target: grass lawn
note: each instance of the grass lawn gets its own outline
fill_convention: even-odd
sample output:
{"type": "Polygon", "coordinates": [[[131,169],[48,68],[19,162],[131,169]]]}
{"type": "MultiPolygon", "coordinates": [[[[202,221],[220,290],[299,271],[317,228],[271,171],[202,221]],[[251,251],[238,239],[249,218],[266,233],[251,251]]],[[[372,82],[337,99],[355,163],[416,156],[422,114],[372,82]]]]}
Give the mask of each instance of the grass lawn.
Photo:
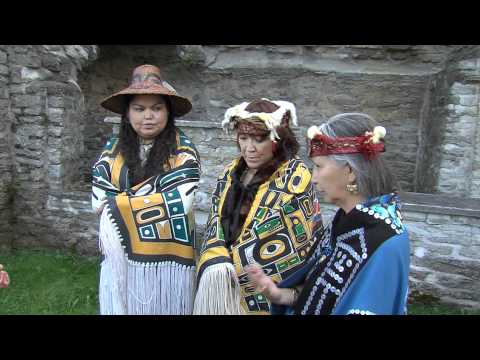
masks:
{"type": "MultiPolygon", "coordinates": [[[[9,288],[0,289],[0,315],[15,314],[49,314],[58,315],[65,314],[72,315],[77,314],[94,315],[98,314],[98,292],[99,258],[81,256],[53,250],[15,250],[10,252],[0,254],[0,263],[4,265],[10,275],[11,281],[9,288]]],[[[410,315],[466,315],[475,314],[480,315],[480,310],[475,311],[455,308],[435,303],[431,300],[410,304],[408,310],[410,315]]]]}
{"type": "Polygon", "coordinates": [[[87,257],[69,254],[64,252],[52,250],[18,250],[7,253],[0,254],[0,262],[9,273],[11,282],[8,288],[0,289],[0,314],[98,314],[98,283],[99,261],[97,257],[87,257]]]}

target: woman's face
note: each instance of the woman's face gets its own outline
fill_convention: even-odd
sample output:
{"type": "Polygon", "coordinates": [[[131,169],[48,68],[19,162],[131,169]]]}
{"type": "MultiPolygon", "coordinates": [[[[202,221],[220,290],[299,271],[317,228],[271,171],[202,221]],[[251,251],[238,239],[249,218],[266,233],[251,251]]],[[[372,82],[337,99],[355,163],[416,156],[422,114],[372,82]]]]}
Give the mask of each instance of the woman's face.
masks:
{"type": "Polygon", "coordinates": [[[158,135],[165,129],[168,119],[168,111],[166,103],[164,99],[161,95],[153,95],[150,94],[146,95],[135,95],[130,102],[128,110],[128,118],[132,127],[139,136],[144,139],[149,140],[154,138],[158,135]]]}
{"type": "Polygon", "coordinates": [[[352,196],[346,189],[347,184],[352,184],[355,180],[355,175],[348,165],[341,165],[327,156],[316,156],[311,158],[314,164],[312,177],[312,181],[315,185],[320,194],[326,202],[332,203],[337,205],[345,203],[345,200],[352,196]]]}
{"type": "Polygon", "coordinates": [[[239,133],[238,136],[238,142],[242,156],[250,169],[258,170],[265,164],[269,162],[273,157],[272,141],[271,141],[268,135],[269,134],[262,136],[239,133]]]}

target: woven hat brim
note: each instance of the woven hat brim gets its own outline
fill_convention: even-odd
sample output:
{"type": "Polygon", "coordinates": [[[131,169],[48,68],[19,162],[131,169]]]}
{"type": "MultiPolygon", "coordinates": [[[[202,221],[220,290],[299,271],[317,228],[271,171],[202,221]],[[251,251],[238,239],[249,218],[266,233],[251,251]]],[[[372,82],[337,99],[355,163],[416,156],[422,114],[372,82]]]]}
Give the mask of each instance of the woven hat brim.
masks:
{"type": "Polygon", "coordinates": [[[172,110],[175,116],[178,117],[182,116],[190,112],[192,108],[191,102],[186,98],[178,95],[161,86],[157,86],[155,87],[135,89],[130,87],[116,93],[104,99],[100,104],[106,109],[121,115],[124,113],[126,101],[126,97],[129,95],[160,95],[169,96],[172,103],[172,110]]]}

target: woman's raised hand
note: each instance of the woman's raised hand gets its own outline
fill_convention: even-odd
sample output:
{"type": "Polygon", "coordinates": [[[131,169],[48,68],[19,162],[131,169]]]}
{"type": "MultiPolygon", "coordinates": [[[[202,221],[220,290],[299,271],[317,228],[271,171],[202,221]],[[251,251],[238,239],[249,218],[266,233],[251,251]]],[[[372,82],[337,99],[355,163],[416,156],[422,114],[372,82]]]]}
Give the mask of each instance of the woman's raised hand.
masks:
{"type": "Polygon", "coordinates": [[[247,273],[249,278],[252,283],[256,288],[258,292],[260,292],[268,298],[272,302],[276,303],[281,296],[280,290],[273,281],[273,280],[264,273],[262,268],[257,264],[252,264],[245,267],[244,269],[247,273]]]}

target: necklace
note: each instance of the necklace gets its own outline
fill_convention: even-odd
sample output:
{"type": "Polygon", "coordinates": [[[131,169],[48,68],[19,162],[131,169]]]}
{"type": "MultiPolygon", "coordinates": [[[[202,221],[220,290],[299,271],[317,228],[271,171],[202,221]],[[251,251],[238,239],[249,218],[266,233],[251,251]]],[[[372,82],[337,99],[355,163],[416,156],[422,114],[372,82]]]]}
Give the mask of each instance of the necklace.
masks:
{"type": "Polygon", "coordinates": [[[139,138],[140,147],[139,152],[139,156],[141,161],[141,165],[143,166],[145,165],[148,158],[149,153],[154,143],[154,139],[149,139],[149,140],[141,138],[139,138]]]}
{"type": "Polygon", "coordinates": [[[154,140],[155,139],[146,139],[139,137],[139,143],[142,145],[149,145],[153,144],[154,140]]]}

